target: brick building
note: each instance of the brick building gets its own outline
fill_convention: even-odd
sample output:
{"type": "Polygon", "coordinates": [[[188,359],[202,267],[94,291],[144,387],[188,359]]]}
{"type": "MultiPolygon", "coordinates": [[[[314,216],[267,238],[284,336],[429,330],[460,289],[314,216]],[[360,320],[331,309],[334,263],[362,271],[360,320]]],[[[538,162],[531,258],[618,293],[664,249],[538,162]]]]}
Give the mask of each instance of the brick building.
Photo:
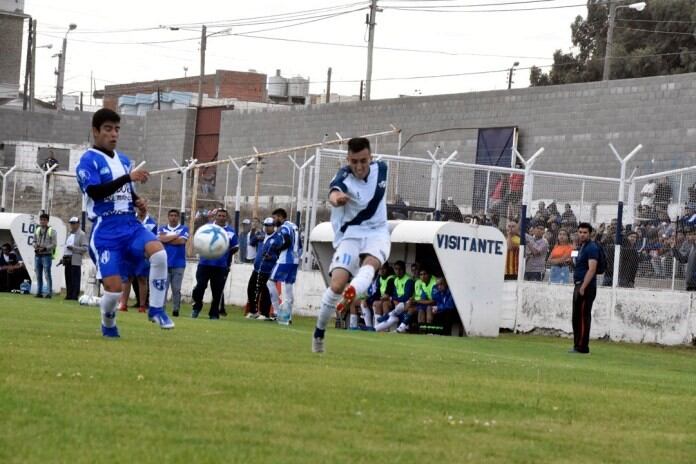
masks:
{"type": "MultiPolygon", "coordinates": [[[[263,102],[267,101],[266,84],[267,75],[254,72],[242,72],[222,70],[217,70],[214,74],[204,75],[202,90],[203,94],[213,98],[235,98],[242,101],[263,102]]],[[[105,86],[103,95],[104,106],[118,111],[118,100],[121,95],[134,95],[138,93],[151,93],[159,90],[163,92],[175,91],[198,92],[199,76],[190,77],[105,86]]]]}

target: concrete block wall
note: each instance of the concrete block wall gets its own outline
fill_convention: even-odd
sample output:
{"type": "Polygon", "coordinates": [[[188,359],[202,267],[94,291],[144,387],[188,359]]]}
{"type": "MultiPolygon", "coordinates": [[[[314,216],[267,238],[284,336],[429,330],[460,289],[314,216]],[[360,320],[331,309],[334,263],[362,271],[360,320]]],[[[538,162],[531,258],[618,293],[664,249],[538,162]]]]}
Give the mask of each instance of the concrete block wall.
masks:
{"type": "Polygon", "coordinates": [[[183,160],[192,157],[196,118],[196,108],[186,108],[177,110],[159,111],[149,111],[144,119],[144,142],[143,159],[147,161],[147,169],[151,170],[176,167],[171,160],[174,159],[181,164],[183,160]]]}
{"type": "MultiPolygon", "coordinates": [[[[459,151],[458,161],[472,162],[475,156],[477,128],[507,126],[519,126],[519,149],[526,158],[542,146],[547,150],[537,164],[536,169],[615,177],[619,175],[619,166],[608,146],[609,141],[624,155],[641,142],[644,147],[631,164],[645,173],[693,165],[696,159],[696,74],[677,75],[568,85],[359,102],[339,103],[296,108],[287,112],[223,112],[220,145],[221,156],[235,156],[252,152],[252,145],[263,151],[318,142],[326,132],[332,139],[337,130],[345,137],[386,130],[392,123],[403,130],[404,154],[422,156],[438,144],[444,152],[459,151]]],[[[268,171],[263,183],[271,185],[283,182],[287,172],[278,166],[268,171]]],[[[396,153],[396,136],[380,140],[377,151],[396,153]]]]}
{"type": "MultiPolygon", "coordinates": [[[[3,109],[0,106],[0,143],[10,141],[46,142],[50,143],[79,145],[92,142],[91,123],[92,113],[67,111],[62,112],[44,113],[3,109]]],[[[121,126],[121,132],[118,146],[120,150],[134,158],[142,157],[143,149],[143,118],[138,116],[128,116],[122,117],[121,126]]]]}
{"type": "Polygon", "coordinates": [[[23,28],[25,21],[21,16],[2,14],[0,11],[0,97],[4,91],[10,90],[15,94],[11,95],[7,95],[8,98],[17,96],[17,89],[22,76],[20,76],[21,63],[23,55],[23,28]]]}

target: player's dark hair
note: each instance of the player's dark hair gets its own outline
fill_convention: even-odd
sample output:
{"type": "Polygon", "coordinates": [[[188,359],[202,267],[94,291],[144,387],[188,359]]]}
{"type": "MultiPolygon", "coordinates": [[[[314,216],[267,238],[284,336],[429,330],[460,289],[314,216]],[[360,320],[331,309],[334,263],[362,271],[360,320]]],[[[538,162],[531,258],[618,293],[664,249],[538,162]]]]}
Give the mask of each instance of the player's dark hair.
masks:
{"type": "Polygon", "coordinates": [[[114,111],[108,108],[102,108],[94,113],[92,120],[92,127],[99,130],[104,123],[109,122],[116,123],[120,123],[121,119],[119,115],[114,111]]]}
{"type": "Polygon", "coordinates": [[[287,219],[287,214],[286,210],[282,208],[278,208],[273,211],[272,214],[273,215],[281,216],[282,218],[287,219]]]}
{"type": "Polygon", "coordinates": [[[356,137],[350,139],[347,144],[349,153],[357,153],[365,149],[371,152],[370,143],[368,139],[364,137],[356,137]]]}
{"type": "Polygon", "coordinates": [[[579,224],[577,228],[580,229],[584,229],[588,230],[589,233],[592,233],[594,229],[593,228],[591,224],[586,222],[583,222],[579,224]]]}
{"type": "Polygon", "coordinates": [[[180,215],[180,213],[178,209],[170,209],[168,212],[168,214],[175,213],[178,215],[180,215]]]}
{"type": "Polygon", "coordinates": [[[222,208],[218,208],[216,212],[216,214],[221,213],[219,212],[223,212],[227,215],[228,213],[226,209],[222,208]]]}
{"type": "Polygon", "coordinates": [[[394,262],[394,266],[398,266],[405,270],[406,269],[406,265],[404,261],[401,260],[394,262]]]}
{"type": "Polygon", "coordinates": [[[50,216],[46,213],[41,213],[39,217],[40,219],[44,219],[49,220],[50,218],[50,216]]]}

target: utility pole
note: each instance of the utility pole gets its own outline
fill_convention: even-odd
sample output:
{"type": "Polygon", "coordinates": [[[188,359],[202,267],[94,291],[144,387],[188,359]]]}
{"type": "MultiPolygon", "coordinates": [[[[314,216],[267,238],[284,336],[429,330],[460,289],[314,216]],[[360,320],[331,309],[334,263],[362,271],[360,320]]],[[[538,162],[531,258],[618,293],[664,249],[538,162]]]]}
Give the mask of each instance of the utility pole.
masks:
{"type": "Polygon", "coordinates": [[[519,67],[519,62],[515,61],[517,62],[514,62],[511,68],[509,68],[508,82],[508,90],[510,90],[513,82],[512,80],[513,76],[514,70],[518,65],[519,67]]]}
{"type": "Polygon", "coordinates": [[[206,43],[207,38],[206,35],[206,27],[204,24],[202,27],[201,41],[200,54],[200,71],[198,91],[198,107],[200,108],[202,105],[202,100],[203,82],[205,71],[205,65],[206,43]]]}
{"type": "Polygon", "coordinates": [[[603,73],[603,80],[605,81],[610,80],[611,70],[611,57],[613,49],[613,37],[616,15],[617,5],[615,0],[608,0],[609,6],[608,27],[607,40],[604,60],[603,73]]]}
{"type": "Polygon", "coordinates": [[[59,55],[59,61],[57,74],[56,97],[56,101],[55,103],[57,112],[62,110],[64,83],[65,61],[66,50],[67,46],[67,37],[63,38],[62,50],[59,55]]]}
{"type": "Polygon", "coordinates": [[[33,56],[32,52],[33,50],[33,43],[35,38],[33,28],[34,22],[30,17],[28,25],[29,25],[27,47],[27,55],[26,60],[24,85],[23,100],[23,111],[27,110],[29,103],[29,94],[31,93],[29,89],[30,76],[32,68],[33,56]]]}
{"type": "Polygon", "coordinates": [[[64,37],[62,46],[62,50],[59,56],[59,63],[58,76],[56,90],[56,110],[61,112],[62,108],[63,99],[64,83],[64,79],[66,58],[67,42],[67,36],[70,31],[76,29],[77,25],[73,23],[71,23],[64,37]]]}
{"type": "Polygon", "coordinates": [[[374,38],[376,14],[378,10],[377,5],[377,0],[371,0],[370,11],[367,19],[367,23],[369,28],[368,33],[368,57],[366,78],[365,85],[365,100],[369,101],[371,98],[371,91],[372,69],[373,56],[374,38]]]}
{"type": "Polygon", "coordinates": [[[327,82],[326,99],[326,103],[330,103],[331,88],[331,84],[332,68],[330,67],[328,68],[327,77],[327,82]]]}
{"type": "Polygon", "coordinates": [[[363,92],[364,88],[364,82],[362,79],[360,82],[359,99],[361,101],[363,100],[364,94],[363,92]]]}
{"type": "Polygon", "coordinates": [[[30,111],[35,111],[34,99],[35,101],[35,80],[36,60],[37,24],[37,20],[33,19],[33,29],[32,52],[30,83],[30,92],[29,107],[30,111]]]}

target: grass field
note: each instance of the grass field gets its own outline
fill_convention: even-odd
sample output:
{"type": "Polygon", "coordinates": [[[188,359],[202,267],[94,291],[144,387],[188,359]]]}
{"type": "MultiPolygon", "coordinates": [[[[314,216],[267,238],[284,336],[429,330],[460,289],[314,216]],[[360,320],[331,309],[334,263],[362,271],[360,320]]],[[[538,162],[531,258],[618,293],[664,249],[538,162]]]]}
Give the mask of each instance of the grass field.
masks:
{"type": "Polygon", "coordinates": [[[28,296],[0,294],[0,462],[130,462],[250,462],[297,463],[383,462],[387,463],[526,462],[696,462],[696,350],[689,348],[670,348],[593,342],[591,357],[567,355],[568,339],[507,335],[494,339],[463,339],[444,337],[328,331],[325,355],[310,353],[312,319],[298,319],[293,327],[242,319],[239,311],[222,322],[179,317],[175,331],[164,332],[136,312],[118,315],[122,339],[106,340],[100,336],[98,308],[81,307],[61,299],[39,300],[28,296]]]}

